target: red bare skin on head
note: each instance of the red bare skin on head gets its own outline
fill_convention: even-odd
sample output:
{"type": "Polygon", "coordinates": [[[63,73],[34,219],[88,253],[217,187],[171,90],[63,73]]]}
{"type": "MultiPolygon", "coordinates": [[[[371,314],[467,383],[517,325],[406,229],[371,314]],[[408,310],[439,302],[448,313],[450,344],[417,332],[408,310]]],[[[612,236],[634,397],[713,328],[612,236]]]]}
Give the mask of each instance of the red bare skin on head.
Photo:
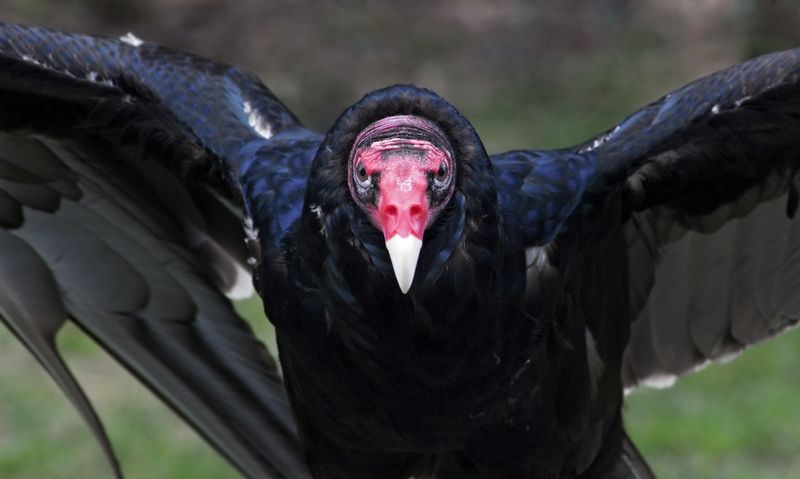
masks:
{"type": "MultiPolygon", "coordinates": [[[[371,212],[372,221],[384,232],[385,239],[389,239],[395,235],[405,237],[411,234],[422,240],[424,230],[435,216],[430,214],[431,207],[428,195],[428,178],[438,173],[443,164],[448,171],[452,168],[449,154],[428,141],[402,138],[391,138],[373,143],[368,147],[358,151],[355,160],[355,168],[359,168],[362,163],[369,177],[379,172],[380,177],[379,190],[380,192],[377,209],[371,212]]],[[[433,212],[438,212],[439,207],[435,207],[433,212]]]]}
{"type": "Polygon", "coordinates": [[[356,168],[363,164],[368,175],[380,174],[378,209],[372,212],[372,222],[381,228],[387,240],[396,234],[403,238],[411,234],[420,239],[432,216],[429,214],[430,204],[428,197],[428,176],[437,174],[443,162],[449,170],[451,161],[448,154],[427,141],[402,138],[393,138],[372,143],[369,147],[359,151],[356,157],[356,168]]]}
{"type": "Polygon", "coordinates": [[[455,185],[454,157],[449,141],[443,130],[433,121],[415,115],[397,115],[380,119],[366,127],[355,139],[348,164],[348,184],[352,197],[376,227],[382,231],[387,242],[393,238],[408,238],[412,236],[421,241],[425,229],[434,222],[452,195],[455,185]]]}

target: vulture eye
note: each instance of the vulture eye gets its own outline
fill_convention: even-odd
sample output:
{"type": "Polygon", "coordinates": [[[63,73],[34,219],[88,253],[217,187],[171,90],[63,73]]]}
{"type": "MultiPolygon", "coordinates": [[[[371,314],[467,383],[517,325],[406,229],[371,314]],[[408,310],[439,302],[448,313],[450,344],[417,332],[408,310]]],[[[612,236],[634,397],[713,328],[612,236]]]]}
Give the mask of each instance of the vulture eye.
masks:
{"type": "Polygon", "coordinates": [[[358,180],[362,183],[366,183],[369,179],[366,169],[363,163],[362,163],[357,166],[356,171],[356,175],[358,180]]]}
{"type": "Polygon", "coordinates": [[[448,177],[448,168],[446,162],[441,162],[439,167],[435,174],[434,178],[437,185],[443,186],[445,182],[448,177]]]}

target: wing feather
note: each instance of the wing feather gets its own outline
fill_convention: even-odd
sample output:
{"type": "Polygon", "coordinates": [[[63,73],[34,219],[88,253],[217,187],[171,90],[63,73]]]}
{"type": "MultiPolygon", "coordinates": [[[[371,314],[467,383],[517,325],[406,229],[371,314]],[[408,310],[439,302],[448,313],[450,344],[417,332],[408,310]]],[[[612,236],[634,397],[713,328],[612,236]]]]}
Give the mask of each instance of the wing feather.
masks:
{"type": "MultiPolygon", "coordinates": [[[[551,151],[515,151],[492,157],[501,205],[519,226],[527,245],[554,238],[543,233],[571,235],[570,231],[600,230],[615,234],[622,227],[628,247],[628,267],[630,316],[633,323],[622,372],[625,384],[669,384],[676,375],[692,371],[711,360],[724,359],[747,346],[771,337],[797,321],[800,278],[800,244],[797,237],[798,173],[800,166],[800,48],[762,56],[696,80],[631,114],[619,124],[575,147],[551,151]]],[[[567,242],[555,235],[555,245],[567,242]]]]}
{"type": "Polygon", "coordinates": [[[690,371],[709,360],[724,360],[745,347],[767,339],[795,324],[800,318],[800,240],[800,222],[786,218],[783,208],[784,197],[760,205],[747,216],[729,221],[717,231],[710,233],[688,232],[680,240],[663,246],[661,265],[656,271],[656,280],[647,304],[634,324],[626,360],[637,374],[630,385],[656,374],[675,375],[690,371]]]}
{"type": "MultiPolygon", "coordinates": [[[[254,477],[309,477],[298,443],[295,428],[276,363],[221,293],[243,297],[253,291],[242,220],[260,233],[247,244],[268,251],[271,260],[261,267],[267,277],[281,277],[265,269],[285,267],[279,256],[281,239],[300,212],[307,173],[321,137],[307,130],[255,76],[239,69],[165,47],[0,23],[0,129],[11,134],[0,134],[0,227],[16,241],[22,241],[47,269],[56,285],[53,291],[68,316],[161,397],[246,475],[254,477]]],[[[33,352],[42,359],[84,415],[117,467],[98,422],[67,373],[51,344],[39,342],[33,352]]],[[[5,307],[1,319],[18,333],[25,309],[5,307]]],[[[33,328],[20,338],[31,345],[41,336],[52,342],[53,331],[46,334],[33,328]]]]}
{"type": "MultiPolygon", "coordinates": [[[[39,154],[62,163],[48,178],[31,173],[18,184],[37,186],[63,180],[80,193],[75,199],[61,197],[56,209],[44,210],[21,206],[22,222],[2,235],[31,253],[12,264],[4,260],[9,249],[3,249],[2,275],[14,275],[30,267],[30,284],[19,285],[33,294],[43,290],[42,303],[61,307],[41,318],[57,318],[46,324],[32,323],[24,307],[35,298],[29,297],[15,301],[24,308],[2,305],[0,316],[37,356],[84,416],[114,465],[118,467],[96,416],[56,351],[53,338],[67,316],[72,319],[180,414],[245,474],[252,477],[308,477],[308,472],[298,445],[295,428],[275,361],[212,283],[214,276],[203,255],[214,240],[203,230],[204,220],[187,194],[169,208],[160,207],[164,200],[155,191],[165,187],[184,188],[177,182],[152,186],[126,166],[125,150],[106,150],[69,141],[44,140],[0,135],[0,157],[35,163],[39,154]],[[184,222],[174,218],[188,209],[194,210],[184,222]]],[[[215,253],[230,263],[235,260],[216,249],[215,253]]],[[[18,294],[17,288],[4,288],[3,295],[18,294]]]]}
{"type": "Polygon", "coordinates": [[[800,116],[799,49],[764,56],[697,80],[630,116],[595,145],[591,141],[578,148],[596,155],[600,178],[622,178],[633,216],[626,226],[628,233],[633,326],[625,359],[626,385],[668,383],[667,378],[693,371],[711,360],[724,360],[742,349],[781,332],[799,319],[797,288],[800,284],[800,258],[791,198],[796,191],[795,178],[800,165],[800,116]]]}
{"type": "Polygon", "coordinates": [[[98,441],[110,463],[115,476],[122,477],[120,467],[110,442],[99,419],[90,402],[59,354],[55,342],[55,335],[67,319],[67,311],[61,299],[58,287],[47,264],[27,243],[0,228],[0,250],[5,254],[0,266],[0,283],[5,286],[0,291],[0,317],[47,371],[81,415],[98,441]]]}

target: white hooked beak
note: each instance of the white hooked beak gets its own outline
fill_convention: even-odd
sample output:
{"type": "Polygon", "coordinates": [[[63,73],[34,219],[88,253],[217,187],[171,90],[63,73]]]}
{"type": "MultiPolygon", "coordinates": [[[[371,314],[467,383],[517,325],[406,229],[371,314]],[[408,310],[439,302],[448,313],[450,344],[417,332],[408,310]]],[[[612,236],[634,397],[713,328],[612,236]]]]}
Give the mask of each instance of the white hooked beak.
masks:
{"type": "Polygon", "coordinates": [[[389,253],[395,275],[402,294],[406,294],[412,284],[419,255],[422,245],[422,240],[411,234],[405,237],[396,234],[386,241],[386,247],[389,253]]]}

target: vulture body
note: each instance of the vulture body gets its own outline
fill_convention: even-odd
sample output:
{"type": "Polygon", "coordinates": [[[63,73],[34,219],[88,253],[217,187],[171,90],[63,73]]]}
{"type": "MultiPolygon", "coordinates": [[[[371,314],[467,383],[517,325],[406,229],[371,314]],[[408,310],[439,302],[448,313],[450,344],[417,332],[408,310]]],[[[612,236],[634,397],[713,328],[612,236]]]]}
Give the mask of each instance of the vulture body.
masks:
{"type": "Polygon", "coordinates": [[[640,478],[653,476],[624,431],[621,416],[624,389],[662,383],[787,329],[800,316],[800,229],[797,222],[797,170],[800,165],[800,50],[773,53],[715,73],[669,94],[583,144],[555,151],[523,150],[489,156],[468,120],[434,92],[406,84],[374,91],[346,110],[324,136],[307,130],[256,77],[244,71],[127,36],[114,40],[0,23],[0,317],[56,381],[87,422],[120,476],[120,470],[99,419],[57,352],[53,338],[67,319],[75,322],[155,392],[247,477],[369,477],[640,478]],[[223,296],[249,293],[250,276],[277,331],[282,371],[223,296]]]}

